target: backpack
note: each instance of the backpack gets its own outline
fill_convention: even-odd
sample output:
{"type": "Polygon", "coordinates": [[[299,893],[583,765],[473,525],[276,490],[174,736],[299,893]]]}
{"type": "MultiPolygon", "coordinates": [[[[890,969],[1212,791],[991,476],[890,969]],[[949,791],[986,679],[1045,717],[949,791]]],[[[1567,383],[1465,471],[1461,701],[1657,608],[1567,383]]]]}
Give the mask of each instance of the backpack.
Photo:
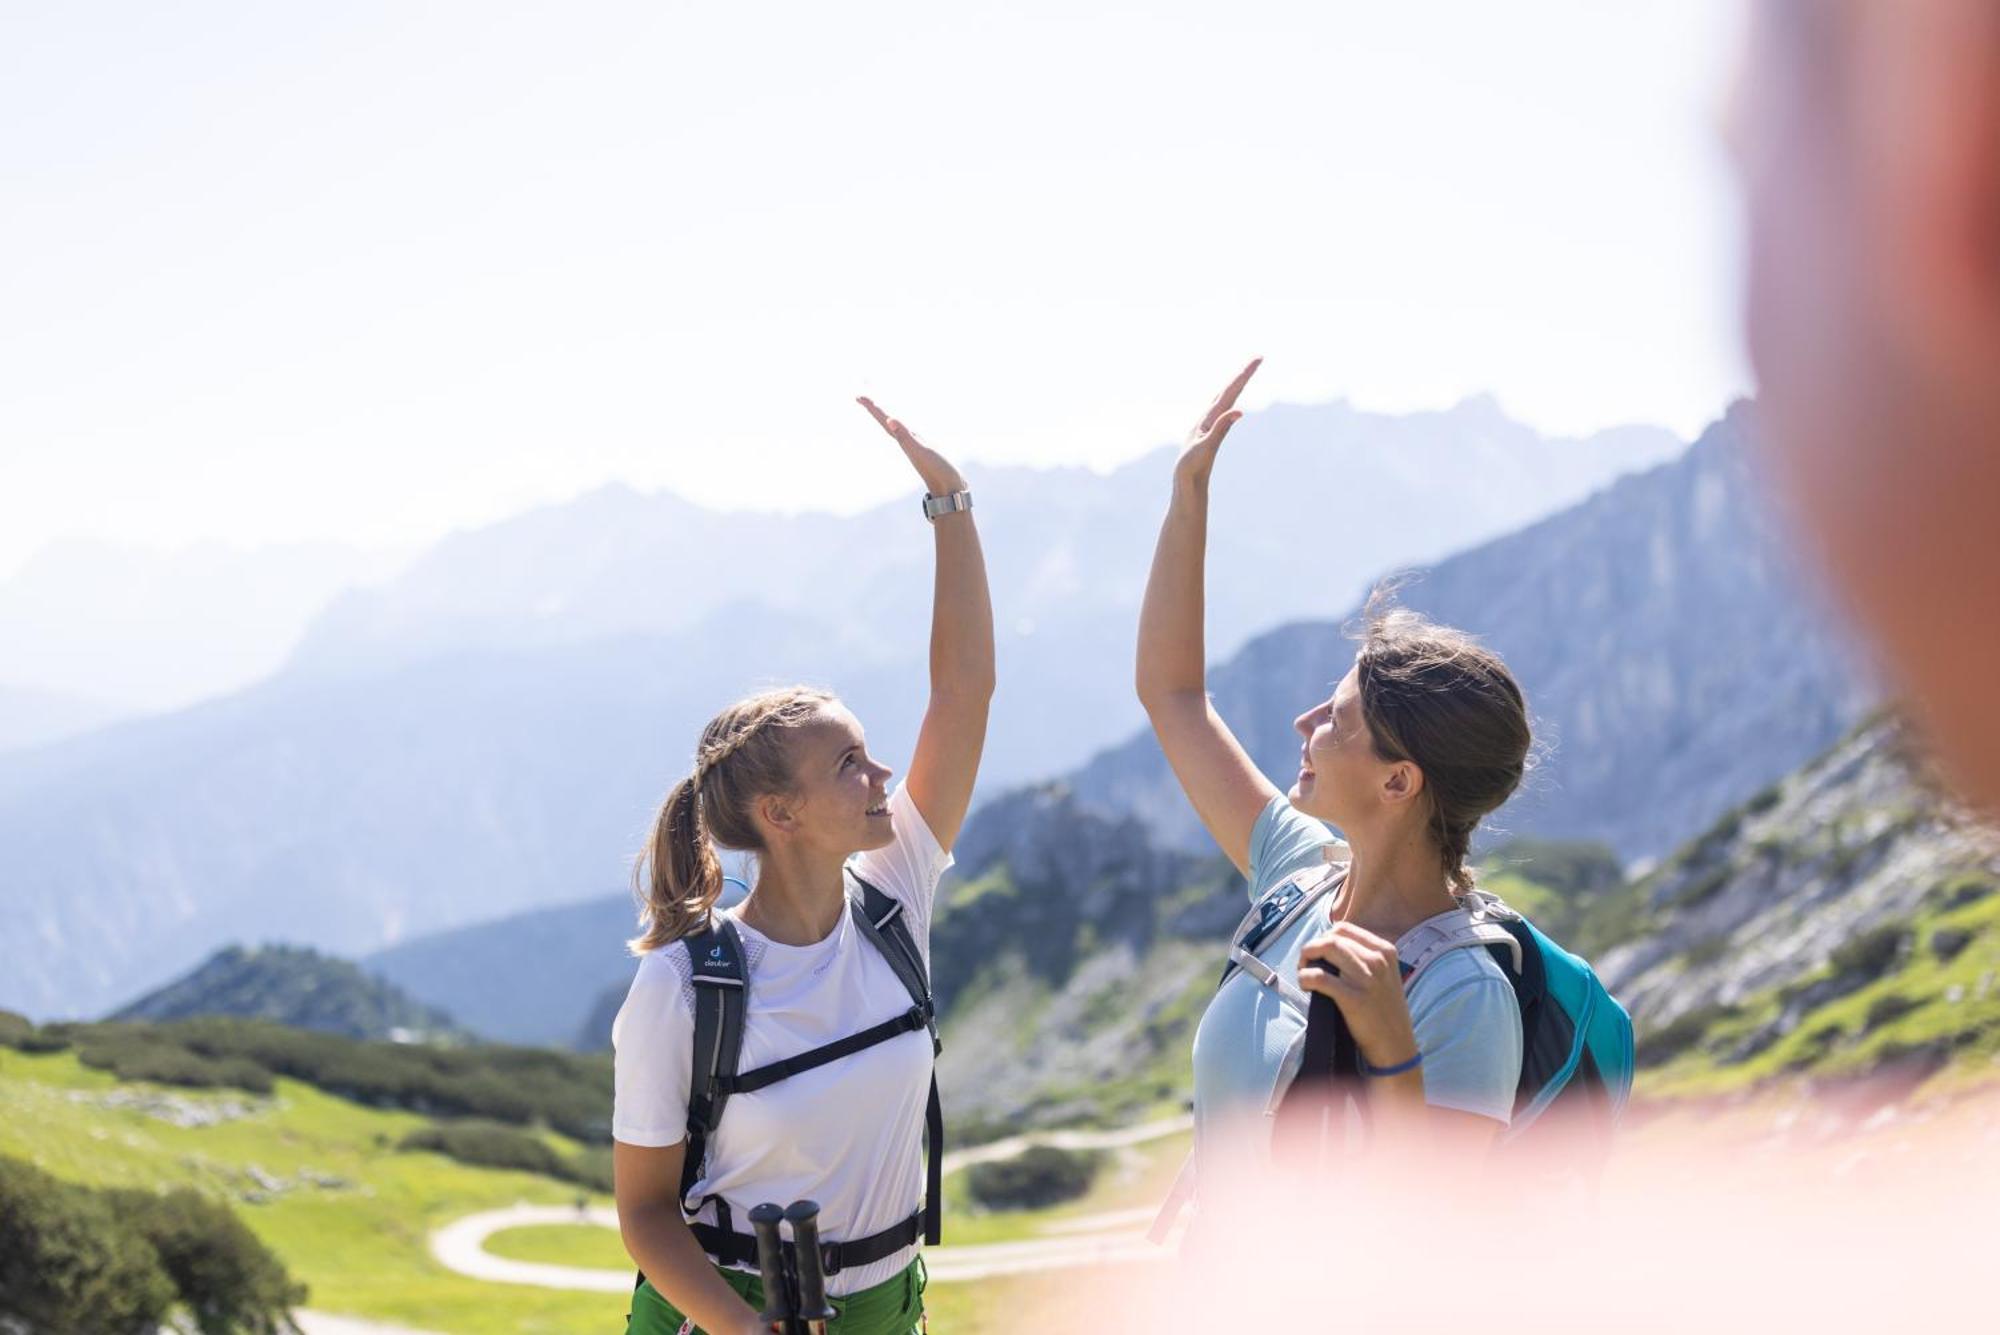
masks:
{"type": "MultiPolygon", "coordinates": [[[[834,1042],[748,1072],[738,1072],[749,981],[741,938],[732,921],[715,914],[705,929],[680,940],[690,957],[695,998],[692,1075],[680,1198],[690,1229],[706,1253],[720,1264],[756,1264],[755,1234],[734,1231],[728,1203],[717,1196],[715,1225],[691,1222],[707,1200],[688,1202],[705,1162],[708,1138],[716,1132],[731,1094],[753,1092],[910,1032],[928,1030],[935,1055],[941,1048],[925,965],[897,901],[850,871],[849,911],[857,929],[881,953],[909,993],[912,1004],[906,1013],[834,1042]]],[[[936,1078],[933,1072],[926,1115],[927,1188],[923,1206],[904,1221],[864,1238],[820,1245],[824,1275],[879,1261],[919,1241],[935,1246],[940,1240],[943,1121],[936,1078]]]]}
{"type": "MultiPolygon", "coordinates": [[[[1608,1134],[1624,1111],[1634,1075],[1633,1029],[1628,1013],[1606,990],[1586,961],[1562,948],[1495,895],[1477,889],[1459,897],[1459,913],[1420,924],[1397,941],[1404,987],[1453,949],[1486,948],[1513,986],[1522,1021],[1523,1057],[1511,1120],[1500,1143],[1521,1141],[1552,1109],[1591,1115],[1600,1131],[1608,1134]]],[[[1335,1002],[1315,992],[1306,998],[1307,1022],[1298,1068],[1280,1103],[1280,1115],[1325,1114],[1330,1105],[1353,1095],[1362,1076],[1361,1056],[1335,1002]]],[[[1256,957],[1256,949],[1291,926],[1341,883],[1346,864],[1333,864],[1314,872],[1288,878],[1259,898],[1238,926],[1217,987],[1241,970],[1297,999],[1299,988],[1256,957]]],[[[1192,1154],[1149,1236],[1163,1241],[1192,1191],[1192,1154]]]]}

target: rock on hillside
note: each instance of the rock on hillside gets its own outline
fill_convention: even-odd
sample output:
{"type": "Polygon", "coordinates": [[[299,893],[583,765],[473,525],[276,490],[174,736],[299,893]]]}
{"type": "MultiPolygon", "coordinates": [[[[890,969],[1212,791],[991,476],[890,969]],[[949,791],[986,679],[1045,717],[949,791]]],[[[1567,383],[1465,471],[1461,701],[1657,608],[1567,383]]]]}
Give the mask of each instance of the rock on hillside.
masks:
{"type": "Polygon", "coordinates": [[[1717,1067],[1767,1074],[1773,1069],[1867,1069],[1908,1053],[1911,1034],[1931,1044],[1934,1061],[1965,1045],[2000,1045],[2000,996],[1993,992],[2000,947],[2000,838],[1971,824],[1920,775],[1903,731],[1887,717],[1862,726],[1819,759],[1739,807],[1601,913],[1602,935],[1625,938],[1596,959],[1602,977],[1634,1014],[1644,1058],[1656,1065],[1692,1052],[1717,1067]]]}
{"type": "Polygon", "coordinates": [[[353,963],[294,946],[270,945],[252,948],[233,946],[216,953],[191,973],[124,1006],[108,1018],[123,1021],[169,1021],[210,1015],[263,1020],[360,1039],[410,1041],[455,1036],[460,1032],[446,1013],[419,1003],[394,986],[369,976],[353,963]]]}
{"type": "MultiPolygon", "coordinates": [[[[1660,855],[1837,739],[1876,698],[1830,621],[1797,574],[1751,475],[1746,455],[1755,417],[1740,403],[1677,461],[1628,477],[1567,511],[1445,561],[1405,588],[1401,602],[1438,620],[1474,632],[1504,656],[1522,683],[1548,751],[1546,762],[1497,819],[1496,837],[1525,834],[1610,843],[1628,860],[1660,855]]],[[[1297,768],[1293,717],[1324,697],[1354,656],[1340,622],[1297,623],[1260,637],[1210,673],[1212,697],[1259,765],[1282,785],[1297,768]]],[[[1080,797],[1099,810],[1135,814],[1177,847],[1209,845],[1149,732],[1087,763],[1071,780],[1080,797]]],[[[1212,601],[1225,601],[1232,591],[1211,579],[1212,601]]]]}

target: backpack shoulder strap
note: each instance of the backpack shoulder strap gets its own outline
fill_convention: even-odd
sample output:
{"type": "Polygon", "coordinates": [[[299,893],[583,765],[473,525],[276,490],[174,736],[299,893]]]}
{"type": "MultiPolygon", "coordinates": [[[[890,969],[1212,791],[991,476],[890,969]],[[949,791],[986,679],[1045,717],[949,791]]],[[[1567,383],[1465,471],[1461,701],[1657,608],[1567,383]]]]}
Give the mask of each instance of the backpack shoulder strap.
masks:
{"type": "Polygon", "coordinates": [[[1280,979],[1256,954],[1263,944],[1281,934],[1339,885],[1348,864],[1340,862],[1296,874],[1270,888],[1255,902],[1232,935],[1230,950],[1217,984],[1219,989],[1238,968],[1250,973],[1266,986],[1280,986],[1280,979]]]}
{"type": "MultiPolygon", "coordinates": [[[[848,868],[847,872],[859,893],[850,894],[850,910],[857,929],[875,946],[907,989],[914,1005],[922,1012],[932,1041],[934,1058],[942,1050],[926,966],[909,927],[902,904],[848,868]]],[[[926,1245],[937,1246],[941,1237],[943,1122],[937,1079],[933,1070],[926,1110],[926,1196],[922,1214],[923,1239],[926,1245]]]]}
{"type": "Polygon", "coordinates": [[[732,920],[712,914],[708,927],[680,941],[689,954],[695,998],[693,1052],[681,1194],[684,1211],[692,1216],[701,1206],[688,1207],[688,1195],[702,1171],[707,1139],[719,1125],[729,1092],[723,1078],[736,1075],[740,1061],[747,996],[747,965],[740,936],[732,920]]]}
{"type": "Polygon", "coordinates": [[[903,905],[850,870],[849,875],[860,892],[849,896],[851,914],[857,927],[884,957],[909,993],[913,1003],[930,1015],[930,1030],[935,1046],[937,1034],[927,970],[905,918],[903,905]]]}
{"type": "Polygon", "coordinates": [[[1525,964],[1520,941],[1497,917],[1477,910],[1463,910],[1418,924],[1396,942],[1398,955],[1404,965],[1406,986],[1432,964],[1456,949],[1478,947],[1494,949],[1496,955],[1504,951],[1517,978],[1522,974],[1525,964]]]}

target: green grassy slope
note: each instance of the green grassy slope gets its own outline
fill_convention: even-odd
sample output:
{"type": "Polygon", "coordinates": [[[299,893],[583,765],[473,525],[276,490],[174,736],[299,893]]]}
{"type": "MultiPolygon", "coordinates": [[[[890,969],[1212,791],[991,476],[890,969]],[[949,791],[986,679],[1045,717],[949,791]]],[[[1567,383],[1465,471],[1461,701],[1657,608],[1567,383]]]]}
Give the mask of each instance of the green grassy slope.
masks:
{"type": "Polygon", "coordinates": [[[254,1099],[234,1091],[208,1092],[123,1084],[79,1064],[72,1053],[31,1056],[0,1049],[0,1153],[26,1159],[62,1178],[99,1185],[189,1186],[223,1197],[310,1289],[310,1306],[459,1335],[537,1335],[614,1327],[625,1310],[616,1298],[485,1284],[454,1275],[430,1258],[426,1239],[434,1228],[463,1215],[519,1202],[571,1203],[577,1190],[537,1176],[467,1168],[431,1154],[397,1153],[393,1145],[425,1120],[414,1114],[368,1110],[291,1080],[280,1080],[272,1099],[254,1099]],[[176,1112],[224,1116],[213,1125],[180,1126],[112,1100],[154,1097],[176,1112]]]}

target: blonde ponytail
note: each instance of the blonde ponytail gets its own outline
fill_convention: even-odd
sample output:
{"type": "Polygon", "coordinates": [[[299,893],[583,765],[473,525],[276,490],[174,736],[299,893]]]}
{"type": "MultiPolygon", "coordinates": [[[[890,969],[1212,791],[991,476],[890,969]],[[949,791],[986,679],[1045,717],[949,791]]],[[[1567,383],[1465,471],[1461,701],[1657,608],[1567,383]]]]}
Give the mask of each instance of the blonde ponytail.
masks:
{"type": "Polygon", "coordinates": [[[718,848],[762,852],[761,838],[750,811],[757,797],[788,791],[793,783],[788,734],[836,700],[831,693],[811,687],[790,687],[745,698],[716,716],[703,730],[692,773],[673,788],[659,811],[633,876],[641,934],[627,943],[632,953],[643,955],[705,927],[724,887],[718,848]]]}

